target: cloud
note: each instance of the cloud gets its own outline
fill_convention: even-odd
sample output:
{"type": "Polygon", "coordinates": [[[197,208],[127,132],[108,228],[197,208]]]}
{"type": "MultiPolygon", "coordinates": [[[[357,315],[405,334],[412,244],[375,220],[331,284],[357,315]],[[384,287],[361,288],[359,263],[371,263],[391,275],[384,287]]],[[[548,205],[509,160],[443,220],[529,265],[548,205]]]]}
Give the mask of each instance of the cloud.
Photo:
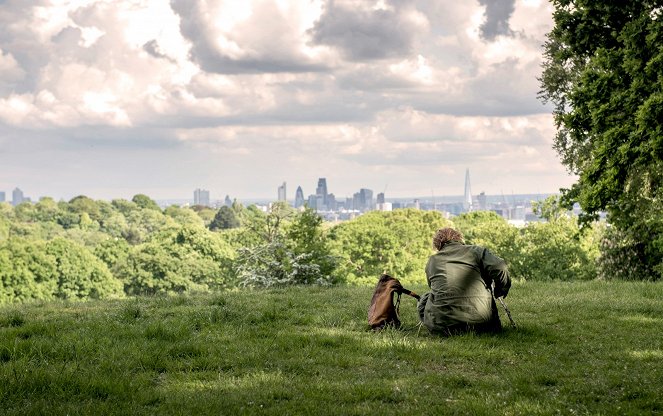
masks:
{"type": "Polygon", "coordinates": [[[502,35],[507,36],[512,35],[513,33],[509,26],[509,20],[515,8],[515,0],[479,0],[480,5],[485,6],[485,20],[480,29],[483,38],[489,40],[493,40],[498,36],[502,35]]]}
{"type": "Polygon", "coordinates": [[[370,8],[366,6],[367,2],[359,1],[352,1],[342,2],[330,0],[326,4],[324,12],[310,31],[314,43],[334,47],[341,51],[342,55],[352,61],[364,61],[407,56],[411,54],[417,32],[428,30],[428,21],[424,15],[412,8],[400,6],[397,1],[387,5],[379,3],[370,8]]]}
{"type": "Polygon", "coordinates": [[[304,36],[305,29],[320,7],[315,1],[307,3],[301,2],[286,3],[271,1],[209,1],[203,0],[193,3],[187,0],[171,0],[172,9],[179,15],[181,33],[192,43],[191,56],[204,71],[229,74],[248,73],[309,72],[321,71],[327,68],[325,51],[309,47],[304,36]]]}
{"type": "Polygon", "coordinates": [[[541,60],[541,46],[551,25],[551,7],[547,2],[532,0],[493,2],[434,2],[422,0],[290,0],[102,1],[60,2],[7,0],[0,8],[0,163],[3,167],[0,190],[19,185],[31,194],[77,194],[127,191],[136,176],[135,192],[154,192],[154,198],[188,195],[195,187],[206,187],[217,193],[258,197],[271,194],[272,177],[305,186],[325,175],[340,195],[351,194],[361,186],[382,187],[389,181],[392,194],[455,192],[453,186],[443,187],[439,178],[458,176],[461,189],[465,168],[471,167],[474,181],[490,192],[512,181],[526,191],[538,187],[550,192],[568,181],[550,145],[554,132],[548,109],[536,100],[541,60]],[[54,179],[44,186],[43,177],[54,179]]]}

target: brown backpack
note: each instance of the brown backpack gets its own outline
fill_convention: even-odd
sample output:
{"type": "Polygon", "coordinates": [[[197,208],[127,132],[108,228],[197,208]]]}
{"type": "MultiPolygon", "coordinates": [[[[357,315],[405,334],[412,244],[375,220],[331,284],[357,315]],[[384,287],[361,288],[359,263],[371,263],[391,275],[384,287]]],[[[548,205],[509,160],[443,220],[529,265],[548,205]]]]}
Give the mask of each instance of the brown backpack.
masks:
{"type": "Polygon", "coordinates": [[[400,296],[404,293],[419,299],[419,295],[403,287],[398,279],[392,277],[386,274],[380,276],[375,289],[368,312],[368,323],[374,330],[381,329],[388,325],[398,328],[401,324],[398,314],[399,314],[400,296]],[[394,294],[396,294],[396,300],[394,303],[394,294]]]}

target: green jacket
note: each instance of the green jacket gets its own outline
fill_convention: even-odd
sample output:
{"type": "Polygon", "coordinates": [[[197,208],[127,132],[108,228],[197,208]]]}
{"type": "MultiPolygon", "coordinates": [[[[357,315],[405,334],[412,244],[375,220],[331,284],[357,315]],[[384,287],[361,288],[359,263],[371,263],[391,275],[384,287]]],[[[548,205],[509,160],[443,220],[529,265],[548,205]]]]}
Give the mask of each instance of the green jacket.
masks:
{"type": "Polygon", "coordinates": [[[466,245],[456,242],[451,242],[444,245],[440,251],[430,257],[426,267],[427,280],[431,291],[423,296],[418,305],[420,317],[425,326],[432,332],[447,333],[451,330],[473,328],[497,329],[501,327],[496,305],[490,290],[494,283],[494,295],[498,297],[507,295],[511,284],[505,261],[480,246],[466,245]]]}

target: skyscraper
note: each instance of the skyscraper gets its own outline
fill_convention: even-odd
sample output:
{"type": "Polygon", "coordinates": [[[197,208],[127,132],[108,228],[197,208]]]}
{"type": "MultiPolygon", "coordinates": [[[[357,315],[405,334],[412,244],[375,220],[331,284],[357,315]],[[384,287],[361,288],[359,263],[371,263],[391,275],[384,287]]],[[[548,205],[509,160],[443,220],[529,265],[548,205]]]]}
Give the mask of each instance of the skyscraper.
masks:
{"type": "Polygon", "coordinates": [[[478,208],[480,211],[484,211],[487,210],[487,197],[485,193],[483,191],[477,196],[478,208]]]}
{"type": "Polygon", "coordinates": [[[196,205],[209,206],[210,204],[209,191],[207,190],[201,189],[199,188],[194,191],[194,205],[196,205]]]}
{"type": "Polygon", "coordinates": [[[355,193],[353,196],[353,209],[358,210],[363,212],[368,211],[374,209],[373,192],[371,189],[361,188],[359,192],[355,193]]]}
{"type": "Polygon", "coordinates": [[[286,201],[286,182],[284,181],[282,185],[278,187],[278,201],[286,201]]]}
{"type": "MultiPolygon", "coordinates": [[[[316,196],[321,197],[322,197],[322,204],[326,207],[327,205],[327,197],[328,193],[327,188],[326,178],[319,178],[318,183],[318,185],[316,189],[316,196]]],[[[318,207],[319,211],[321,209],[326,209],[322,207],[318,207]]]]}
{"type": "Polygon", "coordinates": [[[4,191],[0,191],[0,203],[3,202],[5,202],[5,193],[4,191]]]}
{"type": "Polygon", "coordinates": [[[304,205],[305,202],[304,197],[303,191],[301,187],[302,186],[298,186],[295,197],[295,208],[298,208],[304,205]]]}
{"type": "Polygon", "coordinates": [[[465,181],[465,185],[463,203],[463,207],[466,212],[472,211],[473,207],[472,202],[472,198],[470,182],[470,177],[469,168],[466,169],[465,181]]]}
{"type": "Polygon", "coordinates": [[[16,206],[24,202],[24,196],[23,192],[19,188],[15,188],[12,193],[12,206],[16,206]]]}

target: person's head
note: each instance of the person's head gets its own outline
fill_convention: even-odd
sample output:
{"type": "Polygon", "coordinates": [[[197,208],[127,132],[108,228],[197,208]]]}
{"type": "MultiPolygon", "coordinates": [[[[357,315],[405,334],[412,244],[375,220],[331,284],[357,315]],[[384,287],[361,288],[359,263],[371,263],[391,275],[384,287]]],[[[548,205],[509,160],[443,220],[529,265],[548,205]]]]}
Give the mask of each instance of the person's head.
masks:
{"type": "Polygon", "coordinates": [[[462,234],[458,231],[452,228],[447,227],[437,230],[433,238],[433,247],[437,250],[441,250],[444,245],[449,242],[455,241],[456,242],[465,243],[462,234]]]}

